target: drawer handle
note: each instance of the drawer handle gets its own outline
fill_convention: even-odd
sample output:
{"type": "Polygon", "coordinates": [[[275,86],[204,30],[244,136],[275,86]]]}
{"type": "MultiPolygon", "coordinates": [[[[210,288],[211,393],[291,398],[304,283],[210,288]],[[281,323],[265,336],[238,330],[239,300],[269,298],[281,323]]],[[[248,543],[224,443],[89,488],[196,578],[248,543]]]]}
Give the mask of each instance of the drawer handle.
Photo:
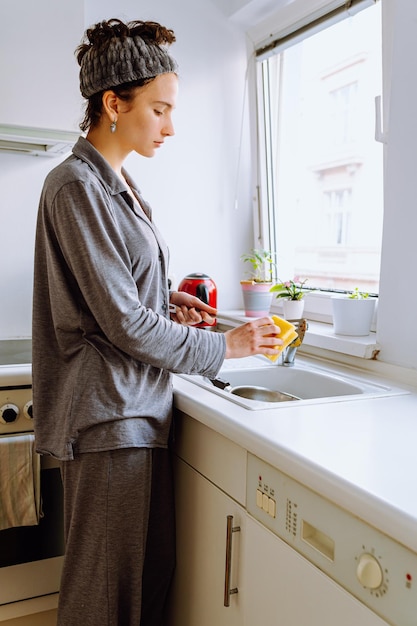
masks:
{"type": "Polygon", "coordinates": [[[238,593],[238,588],[236,587],[232,589],[230,587],[231,570],[232,560],[232,534],[235,532],[240,532],[240,526],[233,527],[233,516],[228,514],[227,518],[226,541],[225,575],[224,592],[224,606],[229,608],[230,604],[230,595],[238,593]]]}

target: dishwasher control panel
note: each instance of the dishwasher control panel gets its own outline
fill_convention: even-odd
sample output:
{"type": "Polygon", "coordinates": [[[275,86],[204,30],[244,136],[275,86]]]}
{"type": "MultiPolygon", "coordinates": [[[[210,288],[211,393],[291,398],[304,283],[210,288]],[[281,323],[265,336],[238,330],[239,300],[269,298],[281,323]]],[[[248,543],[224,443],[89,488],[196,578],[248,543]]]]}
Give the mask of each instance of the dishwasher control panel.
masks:
{"type": "Polygon", "coordinates": [[[248,453],[247,486],[247,510],[251,515],[377,614],[391,623],[403,626],[412,626],[416,625],[417,605],[417,554],[408,549],[371,526],[253,455],[248,453]]]}

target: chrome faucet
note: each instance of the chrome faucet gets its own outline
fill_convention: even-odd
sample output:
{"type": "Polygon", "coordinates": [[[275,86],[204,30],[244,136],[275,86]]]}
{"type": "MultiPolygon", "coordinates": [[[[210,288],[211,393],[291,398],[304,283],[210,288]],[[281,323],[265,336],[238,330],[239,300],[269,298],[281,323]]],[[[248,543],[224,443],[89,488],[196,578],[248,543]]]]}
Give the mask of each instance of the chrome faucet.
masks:
{"type": "Polygon", "coordinates": [[[295,356],[298,348],[302,343],[306,332],[308,328],[308,321],[304,318],[299,319],[294,319],[286,320],[295,325],[296,331],[298,335],[288,346],[283,352],[279,361],[277,362],[281,365],[288,367],[294,366],[295,360],[295,356]]]}

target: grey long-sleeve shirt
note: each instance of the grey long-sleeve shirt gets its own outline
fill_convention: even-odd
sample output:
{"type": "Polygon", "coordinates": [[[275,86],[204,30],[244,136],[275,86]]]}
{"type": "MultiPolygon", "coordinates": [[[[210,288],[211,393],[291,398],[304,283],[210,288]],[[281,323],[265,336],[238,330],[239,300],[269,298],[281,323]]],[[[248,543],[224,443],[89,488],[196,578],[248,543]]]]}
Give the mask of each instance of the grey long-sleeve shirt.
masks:
{"type": "Polygon", "coordinates": [[[33,396],[35,439],[38,452],[69,461],[77,453],[129,447],[167,447],[172,409],[172,384],[170,371],[215,376],[224,360],[225,338],[221,334],[179,325],[169,320],[167,275],[168,271],[168,249],[151,219],[150,210],[128,178],[139,204],[134,203],[123,183],[105,160],[86,139],[80,137],[69,158],[56,167],[46,178],[40,201],[36,236],[33,307],[33,396]]]}

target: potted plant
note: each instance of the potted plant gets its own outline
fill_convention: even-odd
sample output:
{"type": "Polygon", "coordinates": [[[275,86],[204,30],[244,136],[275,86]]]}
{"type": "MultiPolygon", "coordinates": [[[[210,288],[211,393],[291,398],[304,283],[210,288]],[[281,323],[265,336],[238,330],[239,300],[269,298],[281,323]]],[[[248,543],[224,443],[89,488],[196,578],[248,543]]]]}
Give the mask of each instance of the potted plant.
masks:
{"type": "Polygon", "coordinates": [[[376,298],[370,297],[368,293],[359,291],[359,288],[356,288],[348,294],[332,296],[333,322],[334,330],[335,334],[354,336],[367,336],[370,332],[374,314],[376,302],[376,298]]]}
{"type": "Polygon", "coordinates": [[[283,299],[284,318],[288,320],[291,319],[299,319],[302,317],[304,309],[304,295],[307,290],[303,288],[308,279],[301,280],[298,276],[293,279],[275,284],[270,290],[274,294],[277,299],[283,299]]]}
{"type": "Polygon", "coordinates": [[[248,253],[242,255],[241,260],[250,265],[249,278],[241,280],[242,293],[244,303],[245,315],[249,317],[261,317],[269,314],[272,298],[272,294],[270,290],[272,283],[272,274],[274,263],[271,251],[263,249],[254,248],[248,253]]]}

